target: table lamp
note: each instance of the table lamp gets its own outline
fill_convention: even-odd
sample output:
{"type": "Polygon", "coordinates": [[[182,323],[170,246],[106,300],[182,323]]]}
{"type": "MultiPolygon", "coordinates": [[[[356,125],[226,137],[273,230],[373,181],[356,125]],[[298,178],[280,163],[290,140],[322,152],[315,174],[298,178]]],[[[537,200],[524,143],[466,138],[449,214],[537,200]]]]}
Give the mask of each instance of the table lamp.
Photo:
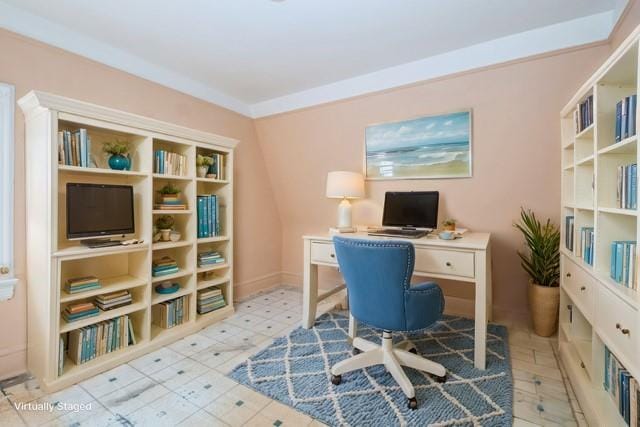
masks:
{"type": "Polygon", "coordinates": [[[328,173],[327,177],[326,192],[326,197],[331,198],[338,198],[342,199],[338,208],[338,218],[337,231],[342,232],[351,232],[355,231],[352,226],[352,220],[351,205],[348,199],[354,199],[364,197],[364,180],[362,175],[358,173],[345,171],[334,171],[328,173]]]}

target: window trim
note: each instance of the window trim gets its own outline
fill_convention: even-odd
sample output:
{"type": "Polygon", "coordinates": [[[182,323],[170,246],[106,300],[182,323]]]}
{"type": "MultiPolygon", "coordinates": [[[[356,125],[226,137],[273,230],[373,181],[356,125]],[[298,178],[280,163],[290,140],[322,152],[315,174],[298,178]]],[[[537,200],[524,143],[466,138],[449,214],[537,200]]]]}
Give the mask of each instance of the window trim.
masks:
{"type": "Polygon", "coordinates": [[[0,274],[0,301],[12,298],[17,281],[15,277],[14,250],[14,187],[15,183],[14,168],[14,150],[15,88],[11,85],[0,82],[0,209],[5,210],[0,217],[0,254],[6,257],[6,265],[9,269],[9,273],[4,275],[0,274]]]}

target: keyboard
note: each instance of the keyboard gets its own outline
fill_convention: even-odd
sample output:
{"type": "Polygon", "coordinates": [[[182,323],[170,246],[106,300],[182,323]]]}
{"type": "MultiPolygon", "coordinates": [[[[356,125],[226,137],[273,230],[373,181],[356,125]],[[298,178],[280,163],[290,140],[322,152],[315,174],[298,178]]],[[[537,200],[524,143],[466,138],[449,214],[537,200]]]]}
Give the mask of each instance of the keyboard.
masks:
{"type": "Polygon", "coordinates": [[[379,230],[369,231],[367,235],[377,236],[398,237],[402,237],[406,238],[415,239],[423,237],[427,235],[429,231],[423,230],[415,230],[393,229],[377,229],[379,230]]]}

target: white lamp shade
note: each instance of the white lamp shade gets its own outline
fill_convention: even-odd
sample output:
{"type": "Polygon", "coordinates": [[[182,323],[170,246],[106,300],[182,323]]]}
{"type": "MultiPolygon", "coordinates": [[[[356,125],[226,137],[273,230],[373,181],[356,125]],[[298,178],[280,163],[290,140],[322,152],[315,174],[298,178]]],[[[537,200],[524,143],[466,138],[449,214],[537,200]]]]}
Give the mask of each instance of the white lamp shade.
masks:
{"type": "Polygon", "coordinates": [[[331,198],[359,198],[364,197],[364,181],[363,176],[359,173],[344,171],[334,171],[328,173],[327,177],[326,192],[326,197],[331,198]]]}

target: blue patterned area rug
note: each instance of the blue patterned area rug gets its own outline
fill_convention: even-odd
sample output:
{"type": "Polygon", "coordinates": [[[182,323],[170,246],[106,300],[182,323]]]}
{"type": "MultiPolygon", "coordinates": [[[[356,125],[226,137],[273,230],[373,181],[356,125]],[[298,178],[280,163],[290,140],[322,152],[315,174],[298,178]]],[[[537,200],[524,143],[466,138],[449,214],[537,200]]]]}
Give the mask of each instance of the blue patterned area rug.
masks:
{"type": "MultiPolygon", "coordinates": [[[[454,425],[511,426],[513,389],[506,327],[489,324],[488,333],[487,371],[480,371],[473,367],[474,321],[468,319],[446,316],[429,329],[411,334],[394,334],[394,342],[409,339],[417,346],[418,353],[445,366],[448,374],[447,383],[439,384],[428,375],[410,368],[404,368],[414,385],[419,407],[414,412],[407,407],[407,400],[400,388],[382,365],[343,374],[341,384],[336,386],[331,383],[330,367],[337,362],[351,356],[352,346],[347,342],[348,320],[346,314],[331,312],[320,317],[312,330],[297,328],[287,336],[278,338],[269,346],[235,368],[228,376],[239,382],[332,426],[350,425],[355,426],[443,426],[454,425]]],[[[374,342],[380,343],[380,331],[361,325],[357,335],[374,342]]]]}

